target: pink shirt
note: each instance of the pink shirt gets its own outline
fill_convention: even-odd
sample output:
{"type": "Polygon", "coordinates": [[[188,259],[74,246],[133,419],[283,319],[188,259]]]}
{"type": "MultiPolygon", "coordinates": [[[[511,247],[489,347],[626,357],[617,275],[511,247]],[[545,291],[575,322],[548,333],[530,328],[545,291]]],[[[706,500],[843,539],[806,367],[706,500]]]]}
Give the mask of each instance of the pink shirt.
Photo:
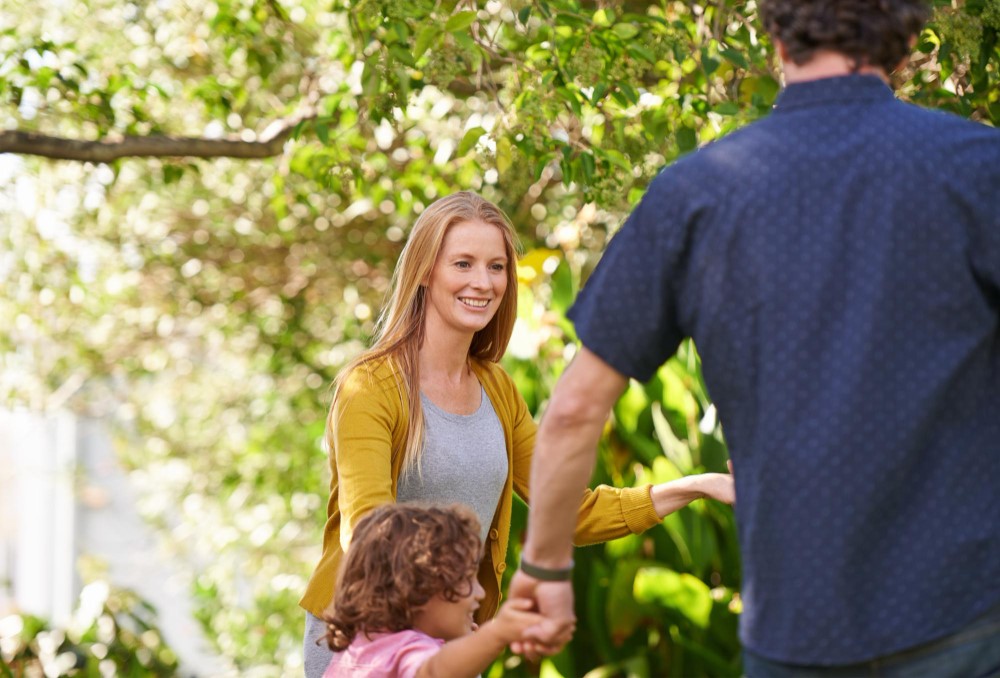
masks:
{"type": "Polygon", "coordinates": [[[322,678],[335,678],[346,676],[361,678],[413,678],[421,666],[440,649],[445,642],[414,630],[405,630],[400,632],[372,634],[370,639],[363,634],[359,634],[346,650],[335,653],[322,678]]]}

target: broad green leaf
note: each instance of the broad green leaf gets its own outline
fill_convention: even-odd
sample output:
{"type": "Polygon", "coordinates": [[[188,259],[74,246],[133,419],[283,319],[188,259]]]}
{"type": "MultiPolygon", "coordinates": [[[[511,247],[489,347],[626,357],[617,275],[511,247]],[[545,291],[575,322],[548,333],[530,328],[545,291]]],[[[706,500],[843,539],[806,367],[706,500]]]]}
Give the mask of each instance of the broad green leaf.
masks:
{"type": "Polygon", "coordinates": [[[497,140],[496,145],[496,165],[499,173],[504,174],[510,169],[513,161],[513,154],[512,145],[508,137],[504,136],[497,140]]]}
{"type": "Polygon", "coordinates": [[[588,184],[592,183],[594,179],[595,165],[594,156],[589,153],[585,153],[580,156],[579,160],[584,181],[588,184]]]}
{"type": "Polygon", "coordinates": [[[442,34],[441,29],[436,25],[431,24],[423,27],[419,32],[415,41],[412,53],[414,59],[418,59],[424,54],[435,39],[442,34]]]}
{"type": "Polygon", "coordinates": [[[720,54],[727,60],[743,69],[749,69],[749,63],[743,53],[731,48],[727,48],[720,51],[720,54]]]}
{"type": "Polygon", "coordinates": [[[679,149],[683,152],[688,152],[694,150],[697,146],[697,139],[695,131],[689,127],[681,127],[677,132],[675,136],[679,149]]]}
{"type": "Polygon", "coordinates": [[[650,63],[654,63],[656,61],[656,57],[653,52],[637,42],[632,42],[627,45],[626,49],[632,56],[650,63]]]}
{"type": "Polygon", "coordinates": [[[329,145],[329,126],[323,122],[315,124],[315,128],[317,136],[324,145],[329,145]]]}
{"type": "Polygon", "coordinates": [[[686,443],[677,438],[663,414],[661,404],[657,402],[652,405],[652,417],[657,437],[663,449],[664,454],[684,473],[689,473],[693,471],[693,466],[691,452],[686,443]]]}
{"type": "Polygon", "coordinates": [[[458,146],[457,153],[458,157],[464,156],[467,152],[473,148],[477,142],[487,131],[483,128],[478,126],[470,129],[466,132],[458,146]]]}
{"type": "Polygon", "coordinates": [[[617,402],[615,408],[615,413],[617,421],[620,426],[632,431],[636,429],[641,415],[650,405],[644,389],[637,381],[630,380],[627,388],[617,402]]]}
{"type": "Polygon", "coordinates": [[[645,603],[655,603],[672,609],[680,613],[698,628],[707,628],[713,604],[710,588],[698,578],[686,573],[678,573],[668,569],[657,567],[641,568],[636,574],[634,586],[634,594],[637,601],[645,603]]]}
{"type": "Polygon", "coordinates": [[[612,27],[612,31],[622,39],[627,40],[635,37],[639,32],[637,27],[630,23],[617,23],[612,27]]]}
{"type": "Polygon", "coordinates": [[[445,24],[444,32],[448,33],[452,33],[464,30],[473,24],[478,16],[475,11],[461,11],[451,16],[445,24]]]}

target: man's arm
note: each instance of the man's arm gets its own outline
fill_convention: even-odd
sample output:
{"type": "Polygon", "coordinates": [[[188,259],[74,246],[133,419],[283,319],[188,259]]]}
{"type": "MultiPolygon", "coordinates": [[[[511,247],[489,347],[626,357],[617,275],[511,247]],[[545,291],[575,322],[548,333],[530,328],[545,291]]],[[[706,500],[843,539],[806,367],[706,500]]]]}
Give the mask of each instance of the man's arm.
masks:
{"type": "Polygon", "coordinates": [[[627,385],[627,378],[583,346],[578,355],[561,375],[537,433],[531,475],[531,486],[534,490],[529,515],[527,539],[523,552],[524,559],[535,566],[556,569],[568,567],[572,558],[572,537],[575,529],[580,498],[588,484],[594,468],[597,446],[610,410],[627,385]]]}
{"type": "MultiPolygon", "coordinates": [[[[610,410],[626,386],[627,378],[584,347],[560,377],[536,437],[531,477],[532,496],[526,543],[522,552],[523,560],[537,567],[554,570],[566,569],[572,563],[572,541],[580,498],[590,479],[595,462],[597,446],[610,410]]],[[[536,607],[547,619],[544,623],[525,632],[526,643],[514,643],[513,650],[531,655],[553,653],[569,640],[575,627],[571,581],[543,582],[519,570],[512,581],[509,593],[511,597],[525,597],[534,600],[536,607]]]]}

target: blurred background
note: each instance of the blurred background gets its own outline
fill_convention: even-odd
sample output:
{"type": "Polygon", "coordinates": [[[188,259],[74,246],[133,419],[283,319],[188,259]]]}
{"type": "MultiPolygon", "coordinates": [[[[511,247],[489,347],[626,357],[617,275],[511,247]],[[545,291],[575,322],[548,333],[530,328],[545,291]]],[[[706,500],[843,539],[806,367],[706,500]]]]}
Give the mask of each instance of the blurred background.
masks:
{"type": "MultiPolygon", "coordinates": [[[[668,162],[768,112],[781,83],[752,0],[744,2],[325,0],[4,0],[0,17],[0,630],[1,675],[301,676],[301,590],[318,559],[329,477],[322,436],[333,376],[366,343],[383,301],[392,267],[415,217],[436,198],[461,189],[477,190],[506,209],[521,235],[519,317],[505,363],[536,416],[576,345],[564,311],[652,175],[668,162]]],[[[730,507],[698,501],[645,534],[579,550],[575,577],[580,632],[564,653],[537,666],[504,656],[488,676],[739,676],[739,556],[730,507]]],[[[723,431],[701,380],[696,348],[688,342],[649,384],[631,383],[606,431],[593,481],[628,486],[726,467],[723,431]]],[[[907,69],[893,77],[900,97],[995,125],[1000,118],[1000,0],[939,1],[907,69]]],[[[518,506],[514,531],[523,530],[525,508],[518,506]]]]}

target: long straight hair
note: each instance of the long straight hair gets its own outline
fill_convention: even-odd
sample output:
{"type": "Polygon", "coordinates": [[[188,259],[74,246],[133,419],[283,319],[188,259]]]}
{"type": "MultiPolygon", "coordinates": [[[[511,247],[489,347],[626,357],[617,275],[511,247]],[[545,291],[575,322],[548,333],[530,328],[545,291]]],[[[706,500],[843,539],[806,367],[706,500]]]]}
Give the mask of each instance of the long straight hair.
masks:
{"type": "Polygon", "coordinates": [[[427,289],[422,283],[429,279],[447,233],[452,226],[465,222],[483,222],[497,227],[503,236],[507,259],[507,287],[496,313],[485,327],[474,334],[467,358],[498,362],[506,351],[514,326],[517,310],[517,280],[516,269],[518,240],[510,221],[499,207],[472,192],[462,191],[437,200],[424,210],[415,222],[392,276],[388,302],[377,320],[372,346],[343,368],[334,381],[334,396],[327,424],[327,445],[333,451],[335,422],[333,416],[343,384],[354,369],[377,360],[387,360],[395,373],[409,405],[409,415],[403,467],[404,472],[418,467],[424,440],[424,420],[419,392],[418,352],[424,340],[427,289]]]}

